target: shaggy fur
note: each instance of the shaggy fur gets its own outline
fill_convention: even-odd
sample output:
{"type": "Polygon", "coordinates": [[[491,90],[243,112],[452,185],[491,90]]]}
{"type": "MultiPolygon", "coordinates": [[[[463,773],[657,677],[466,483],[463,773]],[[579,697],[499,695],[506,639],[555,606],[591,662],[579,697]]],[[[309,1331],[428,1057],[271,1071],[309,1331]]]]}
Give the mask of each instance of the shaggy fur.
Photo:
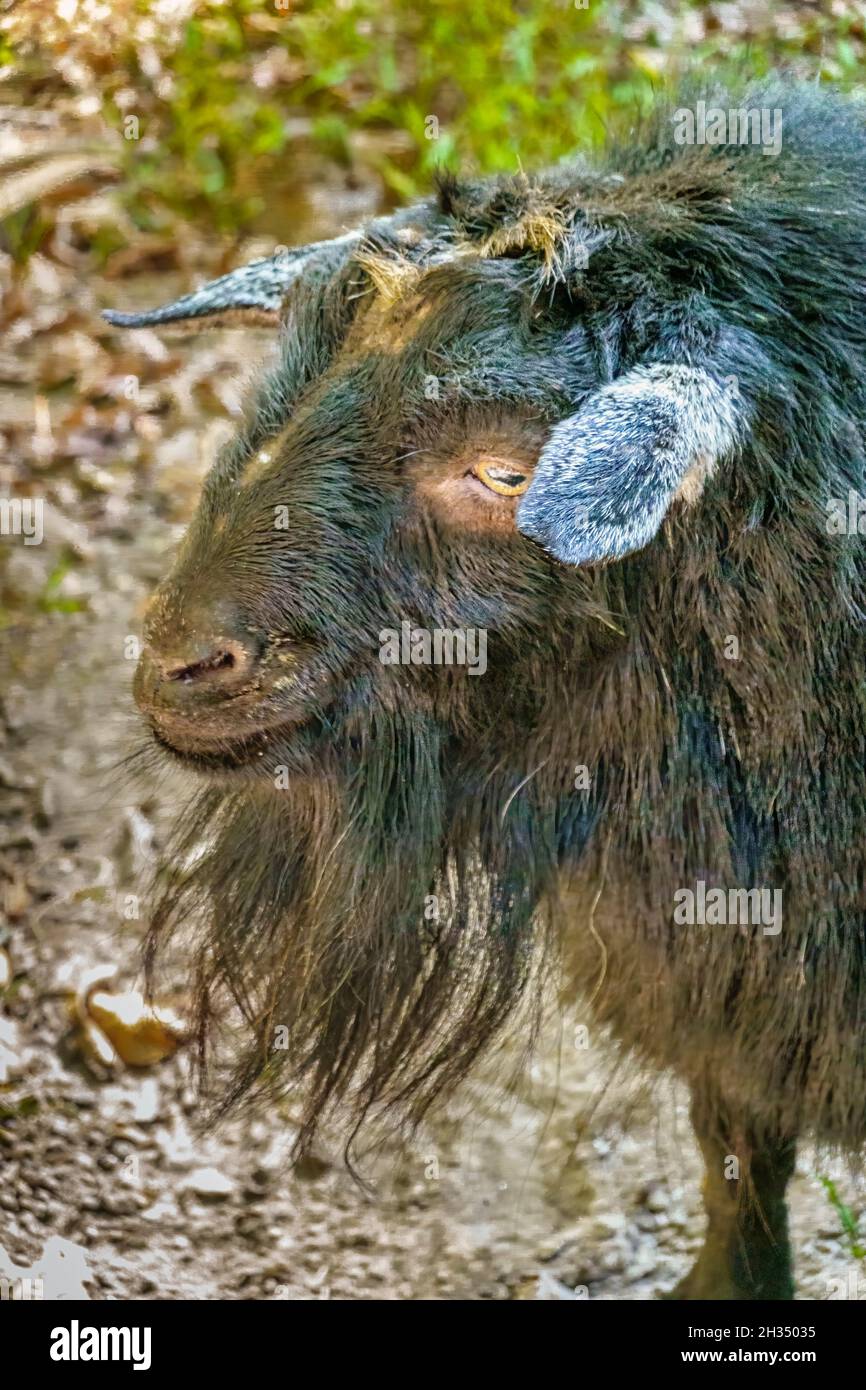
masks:
{"type": "Polygon", "coordinates": [[[185,752],[183,762],[213,778],[184,820],[178,864],[204,839],[207,852],[169,876],[153,918],[152,950],[196,922],[200,1036],[229,993],[249,1026],[229,1099],[302,1087],[305,1145],[335,1106],[352,1129],[378,1108],[419,1118],[509,1027],[530,1041],[546,974],[560,959],[596,1018],[654,1067],[668,1067],[742,1117],[742,1132],[783,1140],[804,1130],[852,1152],[866,1135],[866,807],[864,803],[864,538],[828,533],[826,501],[866,491],[866,139],[858,107],[815,89],[766,88],[730,104],[783,108],[783,148],[773,160],[754,147],[676,146],[669,108],[594,165],[572,161],[544,174],[445,184],[408,237],[380,222],[361,244],[344,246],[326,275],[301,273],[284,302],[280,357],[241,433],[207,481],[198,515],[148,623],[154,650],[226,597],[264,640],[258,709],[286,715],[277,731],[245,733],[243,703],[222,751],[185,752]],[[734,382],[749,426],[690,501],[675,501],[645,548],[606,564],[566,565],[515,529],[462,529],[426,505],[419,478],[445,474],[468,441],[532,429],[546,435],[612,380],[668,363],[734,382]],[[407,620],[418,626],[487,628],[488,673],[473,681],[463,669],[381,666],[377,633],[407,620]],[[783,890],[783,930],[674,924],[674,894],[696,884],[783,890]],[[276,505],[288,506],[289,529],[273,529],[276,505]],[[575,788],[575,765],[588,768],[590,787],[575,788]]]}

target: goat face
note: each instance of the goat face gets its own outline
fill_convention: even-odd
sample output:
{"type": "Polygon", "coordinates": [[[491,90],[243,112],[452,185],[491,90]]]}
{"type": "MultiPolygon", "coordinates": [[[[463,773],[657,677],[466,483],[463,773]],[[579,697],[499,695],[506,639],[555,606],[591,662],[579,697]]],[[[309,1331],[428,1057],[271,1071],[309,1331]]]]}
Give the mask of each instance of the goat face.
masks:
{"type": "Polygon", "coordinates": [[[596,567],[650,544],[675,498],[695,495],[717,456],[732,445],[739,425],[736,406],[706,371],[669,363],[642,365],[606,386],[600,343],[562,287],[541,295],[524,258],[450,253],[436,237],[404,236],[340,248],[323,278],[320,250],[297,267],[284,304],[281,357],[248,428],[215,466],[172,575],[152,600],[136,684],[136,697],[160,746],[203,772],[256,778],[358,772],[365,731],[377,720],[427,721],[462,747],[507,753],[544,719],[544,704],[558,695],[551,669],[588,670],[618,639],[598,586],[596,567]]]}

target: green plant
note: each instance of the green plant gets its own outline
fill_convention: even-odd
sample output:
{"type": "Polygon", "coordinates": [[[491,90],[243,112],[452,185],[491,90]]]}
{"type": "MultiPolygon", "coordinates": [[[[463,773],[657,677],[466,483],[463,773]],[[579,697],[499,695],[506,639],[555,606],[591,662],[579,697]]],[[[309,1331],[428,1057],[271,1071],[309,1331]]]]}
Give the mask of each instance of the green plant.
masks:
{"type": "Polygon", "coordinates": [[[821,1175],[820,1180],[827,1194],[831,1205],[838,1216],[852,1255],[858,1259],[866,1259],[866,1246],[860,1233],[858,1220],[848,1205],[841,1199],[835,1182],[827,1176],[821,1175]]]}

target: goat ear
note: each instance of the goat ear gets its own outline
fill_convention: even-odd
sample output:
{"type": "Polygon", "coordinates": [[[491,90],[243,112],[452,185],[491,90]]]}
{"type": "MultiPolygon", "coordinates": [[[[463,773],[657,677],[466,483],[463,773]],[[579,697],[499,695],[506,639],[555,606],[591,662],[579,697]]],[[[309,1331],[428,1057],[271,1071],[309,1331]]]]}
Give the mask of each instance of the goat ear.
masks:
{"type": "Polygon", "coordinates": [[[517,528],[563,562],[577,565],[612,561],[644,547],[655,537],[674,499],[695,502],[717,462],[735,446],[743,426],[743,408],[734,377],[719,381],[702,369],[668,365],[639,366],[592,395],[579,412],[555,426],[541,454],[530,485],[516,512],[517,528]]]}
{"type": "Polygon", "coordinates": [[[160,327],[191,329],[241,323],[275,325],[279,322],[282,303],[287,291],[308,265],[340,259],[340,253],[330,255],[334,248],[344,248],[358,240],[358,234],[350,233],[333,240],[290,249],[269,258],[253,262],[212,281],[195,291],[159,308],[139,313],[124,313],[112,310],[104,311],[103,317],[111,324],[120,327],[160,327]]]}

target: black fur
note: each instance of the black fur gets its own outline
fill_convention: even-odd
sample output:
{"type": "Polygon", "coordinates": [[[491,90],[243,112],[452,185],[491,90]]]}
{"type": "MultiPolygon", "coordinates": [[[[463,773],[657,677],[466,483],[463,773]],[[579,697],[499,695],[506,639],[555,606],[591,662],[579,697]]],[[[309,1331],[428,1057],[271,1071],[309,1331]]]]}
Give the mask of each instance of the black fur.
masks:
{"type": "MultiPolygon", "coordinates": [[[[201,1036],[226,990],[240,1003],[251,1030],[229,1098],[302,1085],[305,1144],[333,1105],[355,1126],[378,1109],[420,1116],[510,1026],[531,1040],[546,972],[564,961],[597,1018],[654,1067],[670,1067],[747,1118],[749,1133],[784,1138],[806,1130],[853,1153],[866,1134],[866,939],[863,537],[828,532],[826,501],[866,491],[866,142],[860,108],[820,89],[768,85],[731,104],[783,109],[783,149],[771,160],[755,147],[676,146],[669,107],[599,162],[475,183],[446,180],[413,239],[381,225],[324,280],[301,274],[285,300],[281,356],[241,434],[207,481],[198,515],[149,621],[152,648],[226,597],[265,644],[260,709],[287,716],[280,732],[246,734],[240,713],[224,749],[185,757],[215,779],[184,824],[182,850],[208,835],[211,847],[190,873],[172,876],[154,916],[152,946],[196,922],[201,1036]],[[442,522],[419,501],[417,469],[507,425],[549,433],[627,373],[661,364],[690,367],[737,392],[739,422],[691,506],[675,499],[676,478],[645,468],[640,485],[659,520],[632,544],[572,555],[609,562],[576,569],[516,530],[467,532],[442,522]],[[406,619],[419,626],[487,628],[489,671],[474,681],[462,669],[381,666],[376,634],[406,619]],[[697,882],[783,891],[782,932],[673,923],[674,893],[697,882]],[[255,472],[253,457],[270,440],[274,457],[255,472]],[[588,767],[590,787],[574,789],[574,765],[588,767]],[[273,529],[277,505],[288,507],[289,529],[273,529]],[[278,766],[290,769],[287,789],[273,787],[278,766]],[[286,683],[270,680],[283,655],[286,683]]],[[[633,488],[628,468],[617,469],[615,418],[596,486],[633,488]]],[[[545,541],[549,501],[539,495],[530,532],[545,541]]],[[[567,488],[558,455],[546,482],[567,488]]]]}

